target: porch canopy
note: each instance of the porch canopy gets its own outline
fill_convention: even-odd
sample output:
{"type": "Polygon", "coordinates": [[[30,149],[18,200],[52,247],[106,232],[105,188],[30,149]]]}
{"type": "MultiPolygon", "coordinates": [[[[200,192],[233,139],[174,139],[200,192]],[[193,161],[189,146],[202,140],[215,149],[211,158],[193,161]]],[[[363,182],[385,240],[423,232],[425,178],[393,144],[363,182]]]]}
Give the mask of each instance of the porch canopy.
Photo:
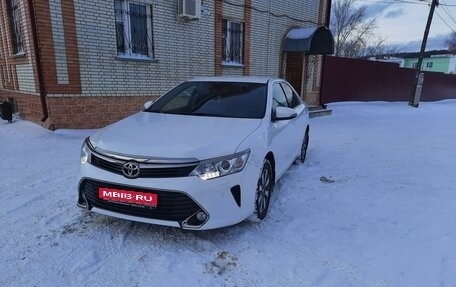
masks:
{"type": "Polygon", "coordinates": [[[320,26],[318,27],[305,28],[301,27],[295,28],[289,31],[283,41],[283,52],[302,52],[309,55],[315,55],[334,54],[334,39],[332,34],[330,30],[324,26],[320,26]]]}

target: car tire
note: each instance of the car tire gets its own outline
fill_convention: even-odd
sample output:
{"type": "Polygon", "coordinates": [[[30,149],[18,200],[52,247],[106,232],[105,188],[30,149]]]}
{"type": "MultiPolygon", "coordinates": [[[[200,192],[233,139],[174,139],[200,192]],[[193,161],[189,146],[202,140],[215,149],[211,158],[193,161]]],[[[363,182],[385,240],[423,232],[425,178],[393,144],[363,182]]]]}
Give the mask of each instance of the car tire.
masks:
{"type": "Polygon", "coordinates": [[[302,164],[305,162],[306,158],[309,141],[309,135],[308,130],[307,130],[304,137],[301,147],[301,149],[300,154],[295,162],[295,163],[302,164]]]}
{"type": "Polygon", "coordinates": [[[260,176],[258,180],[255,199],[255,212],[254,217],[255,221],[259,221],[264,219],[268,213],[269,205],[274,186],[274,182],[272,166],[269,160],[265,159],[263,163],[263,167],[260,176]]]}

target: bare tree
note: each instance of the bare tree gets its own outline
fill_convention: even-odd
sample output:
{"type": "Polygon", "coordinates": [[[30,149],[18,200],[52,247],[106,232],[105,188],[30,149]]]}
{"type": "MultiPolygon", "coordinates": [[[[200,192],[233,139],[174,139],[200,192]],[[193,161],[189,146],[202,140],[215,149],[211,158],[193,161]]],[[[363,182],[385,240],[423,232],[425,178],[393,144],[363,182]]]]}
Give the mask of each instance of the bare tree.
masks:
{"type": "Polygon", "coordinates": [[[456,52],[456,32],[453,32],[449,37],[446,42],[447,48],[448,46],[448,50],[455,52],[456,52]]]}
{"type": "Polygon", "coordinates": [[[375,19],[367,20],[367,5],[355,6],[354,4],[356,0],[335,0],[332,5],[332,12],[330,25],[335,37],[335,56],[352,57],[359,57],[366,53],[365,51],[368,46],[369,39],[373,36],[373,30],[376,28],[375,23],[375,19]]]}
{"type": "Polygon", "coordinates": [[[364,56],[393,56],[403,51],[403,48],[398,44],[384,44],[385,40],[379,37],[376,41],[372,41],[370,45],[365,49],[364,56]]]}

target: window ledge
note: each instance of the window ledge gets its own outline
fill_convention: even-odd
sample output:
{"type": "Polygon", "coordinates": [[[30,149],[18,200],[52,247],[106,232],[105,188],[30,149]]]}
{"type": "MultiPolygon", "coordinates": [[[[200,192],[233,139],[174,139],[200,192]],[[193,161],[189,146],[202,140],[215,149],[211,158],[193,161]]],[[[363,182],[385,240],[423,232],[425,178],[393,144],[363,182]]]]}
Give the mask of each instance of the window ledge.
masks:
{"type": "Polygon", "coordinates": [[[117,60],[126,61],[143,62],[158,63],[158,61],[157,59],[142,57],[133,56],[123,55],[117,55],[116,58],[117,60]]]}
{"type": "Polygon", "coordinates": [[[222,66],[225,67],[241,68],[244,68],[245,66],[244,64],[234,63],[222,62],[222,66]]]}
{"type": "Polygon", "coordinates": [[[21,58],[26,56],[25,52],[20,52],[18,53],[17,53],[11,56],[11,58],[21,58]]]}

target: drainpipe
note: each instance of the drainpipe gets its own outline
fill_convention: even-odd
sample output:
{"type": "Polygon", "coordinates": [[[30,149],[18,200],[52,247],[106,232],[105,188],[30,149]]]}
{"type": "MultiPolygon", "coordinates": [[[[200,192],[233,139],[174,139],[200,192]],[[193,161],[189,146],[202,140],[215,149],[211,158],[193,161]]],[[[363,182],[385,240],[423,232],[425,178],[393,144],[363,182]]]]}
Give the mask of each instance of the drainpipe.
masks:
{"type": "Polygon", "coordinates": [[[35,54],[36,68],[38,79],[39,90],[43,116],[41,120],[43,123],[47,120],[49,116],[46,98],[47,95],[44,82],[44,77],[41,60],[41,52],[39,46],[38,41],[35,12],[33,0],[28,0],[29,11],[31,24],[31,32],[34,45],[35,54]]]}
{"type": "MultiPolygon", "coordinates": [[[[323,84],[324,78],[325,67],[326,55],[323,55],[321,71],[320,82],[321,83],[320,90],[320,98],[319,96],[320,104],[324,110],[325,108],[326,110],[327,105],[323,103],[322,98],[324,86],[323,84]]],[[[331,10],[332,0],[328,0],[328,3],[326,9],[326,20],[325,25],[329,30],[330,22],[330,16],[331,10]]]]}

